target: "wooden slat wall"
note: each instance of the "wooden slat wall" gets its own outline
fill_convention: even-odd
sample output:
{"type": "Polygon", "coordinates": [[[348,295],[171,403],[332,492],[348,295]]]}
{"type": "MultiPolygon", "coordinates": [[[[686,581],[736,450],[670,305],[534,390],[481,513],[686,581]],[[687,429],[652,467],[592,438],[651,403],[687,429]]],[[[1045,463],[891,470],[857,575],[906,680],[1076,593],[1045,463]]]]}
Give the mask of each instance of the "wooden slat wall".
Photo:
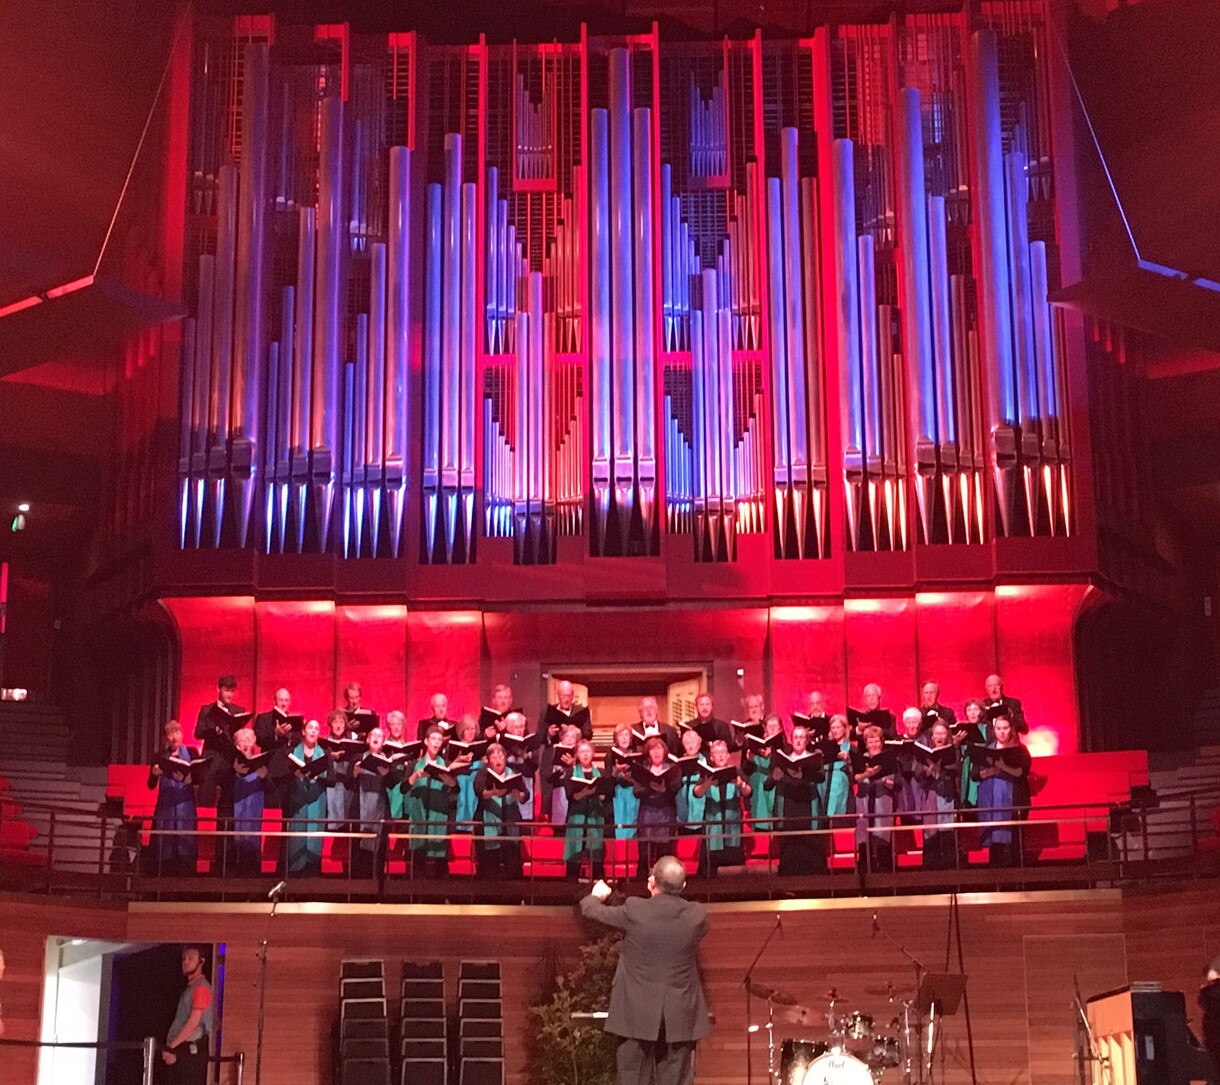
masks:
{"type": "MultiPolygon", "coordinates": [[[[1070,1085],[1074,1080],[1070,1001],[1075,977],[1085,997],[1134,979],[1154,979],[1187,992],[1191,1008],[1202,963],[1220,949],[1220,886],[1201,882],[1169,892],[1120,894],[1116,891],[962,896],[960,914],[979,1082],[983,1085],[1070,1085]]],[[[523,1033],[529,1000],[542,981],[548,952],[571,952],[585,932],[568,909],[443,908],[303,905],[282,907],[272,929],[263,1081],[270,1085],[329,1082],[331,1027],[336,1015],[339,960],[351,956],[384,956],[390,988],[395,988],[403,959],[441,959],[449,962],[449,996],[456,995],[457,960],[497,956],[504,964],[509,1085],[523,1085],[526,1077],[523,1033]]],[[[871,936],[874,910],[883,928],[931,970],[945,967],[948,927],[947,897],[713,905],[713,933],[704,954],[705,978],[718,1022],[713,1036],[700,1047],[698,1085],[740,1085],[745,1079],[745,1011],[739,982],[781,907],[782,927],[756,970],[758,980],[796,995],[816,1014],[832,985],[846,1004],[887,1020],[891,1012],[882,997],[866,995],[865,986],[908,983],[912,968],[884,936],[871,936]]],[[[147,941],[194,939],[227,943],[225,1047],[254,1053],[256,951],[265,926],[265,909],[251,906],[134,906],[123,914],[26,900],[0,901],[0,946],[9,958],[9,972],[0,988],[9,1036],[35,1035],[45,936],[53,933],[147,941]]],[[[946,1023],[944,1083],[969,1082],[964,1014],[946,1023]]],[[[783,1025],[779,1034],[819,1038],[824,1028],[816,1022],[806,1027],[783,1025]]],[[[3,1085],[33,1081],[32,1071],[8,1076],[12,1054],[3,1056],[3,1085]]],[[[765,1081],[765,1047],[755,1043],[754,1081],[765,1081]]],[[[956,969],[956,944],[951,944],[949,970],[956,969]]]]}

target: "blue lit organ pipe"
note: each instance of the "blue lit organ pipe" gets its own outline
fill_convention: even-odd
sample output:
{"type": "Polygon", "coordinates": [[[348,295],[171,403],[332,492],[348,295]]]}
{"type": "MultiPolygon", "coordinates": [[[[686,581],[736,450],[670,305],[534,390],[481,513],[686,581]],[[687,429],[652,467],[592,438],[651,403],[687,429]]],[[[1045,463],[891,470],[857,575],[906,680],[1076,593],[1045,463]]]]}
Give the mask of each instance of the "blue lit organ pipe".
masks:
{"type": "Polygon", "coordinates": [[[458,500],[460,443],[461,309],[461,186],[462,138],[459,134],[447,134],[444,141],[444,168],[442,232],[443,260],[440,271],[442,291],[441,367],[438,376],[440,435],[440,502],[442,537],[446,562],[451,561],[455,544],[458,500]]]}
{"type": "Polygon", "coordinates": [[[179,448],[179,492],[178,496],[179,534],[179,548],[186,549],[190,516],[191,470],[191,449],[195,395],[194,381],[195,371],[196,318],[190,316],[184,320],[182,334],[179,397],[180,441],[179,448]]]}
{"type": "Polygon", "coordinates": [[[442,366],[442,346],[444,316],[442,268],[443,258],[443,185],[431,184],[427,186],[425,288],[425,313],[423,347],[423,396],[422,481],[425,552],[429,559],[435,550],[439,515],[440,458],[440,386],[442,366]]]}
{"type": "MultiPolygon", "coordinates": [[[[799,176],[797,152],[797,129],[783,128],[780,134],[781,160],[781,190],[783,258],[786,288],[783,296],[788,365],[787,398],[790,446],[791,498],[794,521],[798,525],[804,525],[809,481],[807,421],[804,294],[802,277],[804,253],[801,246],[802,231],[800,217],[799,176]]],[[[804,530],[798,526],[798,537],[804,530]]]]}
{"type": "MultiPolygon", "coordinates": [[[[296,360],[295,345],[296,288],[286,284],[281,293],[281,323],[278,347],[279,370],[276,397],[276,427],[274,441],[270,448],[273,468],[267,483],[268,525],[275,525],[275,541],[278,552],[283,553],[287,542],[290,486],[292,411],[296,360]]],[[[269,527],[266,544],[270,553],[272,533],[269,527]]]]}
{"type": "MultiPolygon", "coordinates": [[[[952,298],[948,267],[947,223],[944,196],[928,196],[927,213],[933,356],[936,386],[935,391],[936,420],[939,439],[938,453],[948,541],[954,542],[958,490],[957,477],[961,465],[958,447],[958,421],[956,413],[954,352],[963,349],[963,343],[954,340],[952,322],[952,298]]],[[[964,515],[969,517],[969,508],[963,508],[964,515]]]]}
{"type": "Polygon", "coordinates": [[[590,367],[592,379],[591,397],[592,409],[591,444],[594,528],[593,539],[596,553],[604,552],[611,498],[611,437],[613,408],[612,387],[610,181],[609,115],[606,109],[593,109],[590,118],[590,367]]]}
{"type": "Polygon", "coordinates": [[[855,206],[854,147],[852,140],[836,139],[832,145],[834,239],[832,244],[837,285],[835,318],[840,357],[840,413],[844,437],[843,466],[846,490],[846,509],[849,545],[859,550],[861,503],[867,448],[862,377],[860,328],[861,323],[855,206]]]}
{"type": "Polygon", "coordinates": [[[303,551],[309,483],[309,457],[313,376],[312,346],[313,341],[316,250],[316,210],[312,207],[301,207],[298,212],[298,247],[292,402],[295,407],[291,428],[291,466],[290,481],[295,517],[297,552],[303,551]]]}
{"type": "Polygon", "coordinates": [[[191,424],[189,517],[191,522],[188,534],[194,548],[200,547],[205,505],[210,395],[210,384],[212,377],[212,349],[215,255],[204,253],[199,258],[199,300],[195,328],[195,352],[191,424]]]}
{"type": "Polygon", "coordinates": [[[976,190],[975,210],[978,230],[981,354],[987,391],[987,421],[990,431],[990,454],[1002,533],[1010,534],[1016,463],[1018,410],[1014,382],[1010,292],[997,42],[994,31],[980,30],[971,35],[970,93],[975,121],[972,141],[976,190]]]}
{"type": "Polygon", "coordinates": [[[340,98],[331,94],[320,102],[317,238],[310,455],[310,491],[314,506],[320,549],[325,550],[330,540],[340,446],[342,361],[340,351],[345,300],[342,275],[345,234],[343,157],[344,105],[340,98]]]}
{"type": "Polygon", "coordinates": [[[457,405],[460,427],[460,438],[458,452],[458,479],[459,483],[458,518],[454,531],[461,533],[467,562],[473,559],[472,548],[474,537],[475,453],[476,387],[478,336],[481,320],[477,310],[476,254],[477,234],[477,186],[470,182],[461,187],[461,323],[459,394],[457,405]]]}
{"type": "Polygon", "coordinates": [[[656,319],[655,312],[653,224],[651,110],[638,107],[634,112],[633,153],[634,286],[635,290],[633,320],[636,338],[635,349],[636,378],[635,382],[636,470],[641,514],[646,540],[651,533],[656,493],[657,470],[655,441],[656,429],[656,367],[654,354],[656,319]]]}
{"type": "MultiPolygon", "coordinates": [[[[265,528],[264,541],[265,552],[270,553],[273,548],[277,523],[275,505],[277,489],[274,483],[276,464],[275,452],[279,422],[278,410],[281,375],[281,353],[279,341],[269,343],[267,355],[265,418],[262,433],[262,453],[263,461],[260,474],[263,480],[263,508],[265,528]]],[[[290,351],[287,356],[290,360],[290,351]]]]}
{"type": "MultiPolygon", "coordinates": [[[[371,471],[371,536],[375,547],[379,532],[379,494],[384,493],[391,554],[396,557],[400,553],[408,487],[410,407],[409,399],[411,326],[410,309],[411,167],[412,151],[404,146],[393,146],[389,152],[389,188],[387,204],[387,234],[383,273],[375,247],[371,271],[370,328],[369,364],[379,376],[376,383],[384,391],[374,415],[374,439],[380,443],[381,454],[370,448],[368,459],[371,471]],[[374,485],[380,465],[381,487],[374,485]]],[[[431,282],[425,288],[431,294],[431,282]]]]}
{"type": "MultiPolygon", "coordinates": [[[[819,261],[820,232],[814,178],[808,176],[801,181],[801,203],[803,220],[805,300],[805,341],[807,381],[810,473],[810,499],[816,551],[819,557],[825,555],[828,472],[827,465],[825,424],[823,414],[822,361],[820,344],[819,261]]],[[[750,306],[756,315],[758,310],[757,286],[751,277],[750,306]]],[[[798,538],[798,553],[803,555],[807,547],[798,538]]],[[[747,166],[747,177],[758,168],[752,163],[747,166]]]]}
{"type": "Polygon", "coordinates": [[[621,547],[626,550],[635,499],[635,406],[637,395],[634,350],[635,318],[634,310],[632,172],[632,130],[630,58],[626,49],[613,49],[609,56],[610,202],[611,256],[610,269],[613,323],[611,328],[614,408],[612,416],[612,471],[621,547]]]}
{"type": "Polygon", "coordinates": [[[220,168],[217,207],[217,243],[213,305],[213,319],[207,472],[213,521],[213,547],[219,547],[223,523],[228,465],[228,438],[231,426],[231,392],[235,256],[238,176],[236,166],[226,165],[220,168]]]}
{"type": "MultiPolygon", "coordinates": [[[[398,419],[406,387],[387,386],[387,276],[387,250],[385,242],[374,242],[370,248],[370,290],[365,353],[366,358],[365,397],[364,401],[365,425],[363,456],[364,486],[356,495],[356,553],[360,551],[367,513],[369,553],[376,556],[380,533],[383,477],[383,459],[386,448],[386,405],[392,418],[398,419]]],[[[392,214],[388,219],[391,235],[395,227],[392,214]]]]}
{"type": "Polygon", "coordinates": [[[244,50],[242,125],[242,147],[237,205],[234,292],[234,337],[232,359],[232,423],[230,431],[229,469],[236,505],[238,546],[246,547],[260,478],[260,431],[263,420],[262,383],[264,360],[263,312],[267,268],[266,233],[269,72],[269,46],[264,43],[247,43],[244,50]]]}

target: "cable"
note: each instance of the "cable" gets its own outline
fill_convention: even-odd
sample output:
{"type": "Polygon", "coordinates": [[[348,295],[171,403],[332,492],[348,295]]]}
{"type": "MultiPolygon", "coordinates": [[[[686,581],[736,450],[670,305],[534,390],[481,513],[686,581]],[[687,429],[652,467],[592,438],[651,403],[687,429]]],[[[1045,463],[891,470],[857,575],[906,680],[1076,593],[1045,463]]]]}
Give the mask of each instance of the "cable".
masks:
{"type": "Polygon", "coordinates": [[[116,224],[124,199],[129,187],[153,118],[159,104],[164,85],[170,69],[178,42],[189,15],[189,7],[184,6],[178,20],[168,52],[167,58],[138,142],[134,152],[123,184],[104,236],[93,270],[93,277],[97,276],[103,259],[116,224]]]}

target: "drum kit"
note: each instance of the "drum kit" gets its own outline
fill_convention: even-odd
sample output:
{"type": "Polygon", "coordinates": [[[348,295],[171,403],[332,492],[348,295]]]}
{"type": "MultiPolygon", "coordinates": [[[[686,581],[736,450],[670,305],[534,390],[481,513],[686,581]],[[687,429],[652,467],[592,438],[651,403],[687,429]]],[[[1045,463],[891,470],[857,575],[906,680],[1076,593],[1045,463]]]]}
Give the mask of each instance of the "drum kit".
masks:
{"type": "Polygon", "coordinates": [[[795,998],[761,984],[751,983],[749,993],[767,1003],[766,1024],[750,1026],[750,1032],[767,1032],[768,1078],[775,1085],[878,1085],[882,1082],[900,1081],[907,1085],[919,1085],[926,1080],[922,1041],[925,1022],[914,1001],[915,989],[889,983],[876,987],[864,987],[865,994],[884,998],[893,1012],[889,1020],[879,1024],[875,1015],[845,1006],[834,988],[821,997],[827,1009],[821,1014],[813,1014],[795,998]],[[789,1023],[807,1027],[821,1017],[826,1027],[821,1035],[786,1038],[780,1043],[777,1063],[775,1032],[778,1025],[789,1023]]]}

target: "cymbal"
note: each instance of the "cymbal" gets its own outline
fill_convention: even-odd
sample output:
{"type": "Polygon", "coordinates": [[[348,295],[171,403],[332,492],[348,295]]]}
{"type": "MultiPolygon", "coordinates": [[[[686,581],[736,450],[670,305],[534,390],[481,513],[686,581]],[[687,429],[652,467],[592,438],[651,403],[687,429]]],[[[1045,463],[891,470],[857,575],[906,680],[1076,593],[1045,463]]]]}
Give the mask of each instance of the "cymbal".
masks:
{"type": "Polygon", "coordinates": [[[889,980],[887,983],[878,985],[866,985],[863,990],[867,995],[883,997],[892,999],[914,994],[915,988],[909,984],[898,985],[889,980]]]}
{"type": "Polygon", "coordinates": [[[797,999],[773,988],[753,982],[748,985],[748,991],[752,996],[766,1000],[775,1005],[788,1006],[794,1006],[798,1005],[797,999]]]}

